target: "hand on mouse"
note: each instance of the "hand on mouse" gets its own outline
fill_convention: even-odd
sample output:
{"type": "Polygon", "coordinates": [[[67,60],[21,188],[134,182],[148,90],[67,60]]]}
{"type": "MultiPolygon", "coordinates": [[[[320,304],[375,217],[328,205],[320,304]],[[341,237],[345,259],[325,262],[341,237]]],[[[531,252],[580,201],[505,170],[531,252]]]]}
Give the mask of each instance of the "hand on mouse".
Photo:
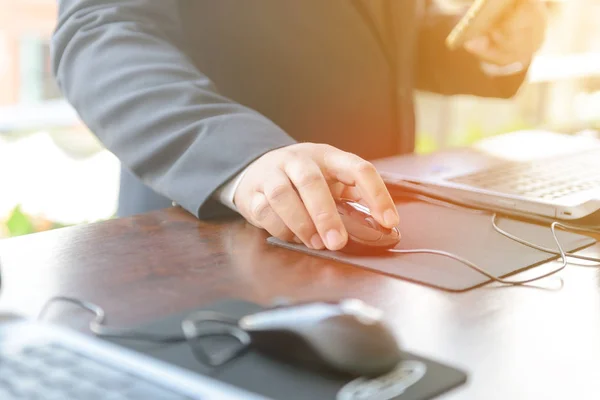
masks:
{"type": "Polygon", "coordinates": [[[534,54],[541,48],[544,40],[547,23],[547,12],[542,0],[518,0],[510,11],[485,35],[477,37],[465,43],[465,49],[475,55],[482,61],[502,66],[519,63],[524,67],[530,64],[534,54]]]}
{"type": "Polygon", "coordinates": [[[234,195],[234,202],[240,214],[252,224],[267,231],[273,236],[285,241],[295,241],[313,249],[339,250],[345,246],[348,236],[336,207],[334,198],[345,198],[356,201],[360,201],[370,208],[374,218],[383,226],[390,228],[399,225],[399,217],[393,201],[382,179],[372,164],[355,155],[325,144],[307,143],[300,143],[270,151],[249,165],[234,195]]]}

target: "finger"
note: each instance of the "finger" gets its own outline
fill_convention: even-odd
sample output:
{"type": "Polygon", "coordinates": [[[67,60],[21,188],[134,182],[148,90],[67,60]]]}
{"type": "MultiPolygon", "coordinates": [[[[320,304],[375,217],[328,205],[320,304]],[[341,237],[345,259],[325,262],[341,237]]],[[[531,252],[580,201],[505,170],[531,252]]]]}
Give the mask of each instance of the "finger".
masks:
{"type": "Polygon", "coordinates": [[[478,57],[482,61],[500,66],[504,66],[512,63],[516,61],[514,52],[505,51],[493,45],[490,41],[489,37],[485,36],[475,38],[464,44],[465,49],[478,57]]]}
{"type": "Polygon", "coordinates": [[[490,47],[495,47],[503,51],[515,53],[521,51],[521,49],[531,48],[532,47],[530,43],[534,40],[535,25],[521,22],[523,21],[515,21],[515,19],[511,19],[511,21],[501,25],[491,30],[488,35],[490,42],[490,47]]]}
{"type": "MultiPolygon", "coordinates": [[[[347,238],[347,234],[328,184],[325,179],[321,170],[314,160],[307,158],[295,158],[284,164],[284,170],[287,175],[296,189],[321,239],[329,250],[338,250],[346,245],[347,238]]],[[[311,239],[311,242],[316,239],[311,239]]]]}
{"type": "Polygon", "coordinates": [[[519,50],[520,47],[522,47],[522,41],[527,39],[527,34],[523,34],[523,37],[517,37],[521,35],[514,35],[498,30],[496,30],[489,33],[490,44],[489,47],[505,52],[509,52],[513,53],[519,50]]]}
{"type": "Polygon", "coordinates": [[[540,0],[522,0],[515,4],[514,11],[506,14],[490,33],[490,36],[494,44],[501,49],[514,52],[524,47],[533,47],[527,42],[534,43],[543,38],[543,34],[546,17],[546,9],[540,0]]]}
{"type": "Polygon", "coordinates": [[[353,186],[348,186],[341,182],[334,182],[329,185],[330,191],[335,199],[346,199],[358,202],[362,200],[359,189],[353,186]]]}
{"type": "Polygon", "coordinates": [[[492,47],[484,51],[479,52],[475,55],[477,55],[481,61],[496,65],[501,67],[510,65],[516,62],[520,61],[519,56],[512,52],[507,52],[500,49],[492,47]]]}
{"type": "Polygon", "coordinates": [[[250,203],[249,216],[248,221],[259,228],[263,228],[273,236],[283,241],[294,241],[295,236],[272,208],[264,194],[260,192],[255,192],[252,196],[250,203]]]}
{"type": "Polygon", "coordinates": [[[364,201],[360,193],[360,192],[359,188],[352,186],[345,186],[344,184],[344,188],[341,194],[341,198],[345,198],[357,202],[361,203],[360,202],[364,201]]]}
{"type": "Polygon", "coordinates": [[[511,10],[505,13],[497,24],[494,24],[501,30],[508,33],[517,33],[531,28],[532,18],[535,17],[545,17],[545,6],[540,0],[520,0],[515,3],[511,10]]]}
{"type": "Polygon", "coordinates": [[[464,44],[465,49],[470,52],[474,54],[479,56],[480,54],[488,52],[493,45],[490,40],[490,37],[486,35],[487,36],[479,36],[471,39],[464,44]]]}
{"type": "Polygon", "coordinates": [[[338,199],[343,198],[343,194],[347,186],[341,182],[337,181],[334,181],[329,183],[329,189],[333,197],[333,198],[338,199]]]}
{"type": "Polygon", "coordinates": [[[390,228],[397,226],[399,223],[399,217],[394,203],[383,180],[374,166],[369,162],[351,153],[345,152],[336,149],[327,152],[323,158],[324,169],[338,180],[349,186],[356,186],[360,192],[362,198],[370,209],[375,219],[385,227],[390,228]]]}
{"type": "Polygon", "coordinates": [[[275,169],[268,177],[263,184],[263,192],[270,206],[283,222],[307,247],[317,249],[322,249],[324,245],[302,201],[288,177],[281,169],[275,169]]]}

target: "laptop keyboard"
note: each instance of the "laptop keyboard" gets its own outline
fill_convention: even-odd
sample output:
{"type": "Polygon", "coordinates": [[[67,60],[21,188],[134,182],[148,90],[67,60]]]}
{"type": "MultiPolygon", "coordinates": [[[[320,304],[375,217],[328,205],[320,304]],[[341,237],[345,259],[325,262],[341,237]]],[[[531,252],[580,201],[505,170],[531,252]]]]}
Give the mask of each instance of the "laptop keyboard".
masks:
{"type": "Polygon", "coordinates": [[[510,162],[471,174],[452,179],[450,181],[479,188],[503,193],[547,200],[557,199],[575,193],[600,188],[600,150],[595,149],[590,151],[548,159],[525,162],[510,162]]]}
{"type": "Polygon", "coordinates": [[[11,351],[0,346],[0,399],[5,400],[135,400],[145,399],[160,400],[188,400],[189,398],[173,392],[135,375],[97,361],[56,343],[41,343],[11,351]]]}

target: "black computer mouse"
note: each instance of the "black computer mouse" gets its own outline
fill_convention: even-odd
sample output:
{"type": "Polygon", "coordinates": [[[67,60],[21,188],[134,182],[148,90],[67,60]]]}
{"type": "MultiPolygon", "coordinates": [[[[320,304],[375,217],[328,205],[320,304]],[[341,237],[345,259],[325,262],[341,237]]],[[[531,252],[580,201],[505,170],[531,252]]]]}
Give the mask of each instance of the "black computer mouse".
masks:
{"type": "Polygon", "coordinates": [[[308,303],[276,307],[240,318],[239,325],[250,336],[252,345],[257,351],[296,365],[319,371],[356,377],[360,376],[371,377],[379,376],[393,370],[401,360],[402,356],[398,340],[382,318],[381,311],[355,299],[348,299],[338,303],[320,302],[308,303]]]}
{"type": "Polygon", "coordinates": [[[401,236],[399,231],[396,227],[389,229],[383,226],[376,221],[368,208],[361,204],[350,200],[340,199],[336,201],[337,208],[348,234],[347,245],[339,251],[356,254],[367,254],[384,252],[399,243],[401,236]]]}

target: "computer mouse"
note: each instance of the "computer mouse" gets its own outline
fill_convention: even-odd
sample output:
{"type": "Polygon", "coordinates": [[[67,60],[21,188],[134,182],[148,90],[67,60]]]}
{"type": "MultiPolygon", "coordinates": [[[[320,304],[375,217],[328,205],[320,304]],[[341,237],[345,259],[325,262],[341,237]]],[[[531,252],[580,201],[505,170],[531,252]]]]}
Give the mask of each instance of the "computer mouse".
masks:
{"type": "Polygon", "coordinates": [[[251,346],[260,352],[292,364],[323,372],[327,371],[339,375],[358,377],[373,377],[382,375],[394,369],[402,359],[402,355],[398,340],[383,319],[381,311],[368,305],[358,299],[348,299],[337,303],[317,302],[275,307],[242,317],[238,322],[239,326],[250,336],[251,346]]]}
{"type": "Polygon", "coordinates": [[[339,251],[343,252],[357,254],[367,254],[383,252],[399,243],[401,236],[399,231],[396,227],[389,229],[378,223],[372,215],[369,209],[360,203],[348,200],[340,199],[336,201],[337,209],[348,234],[348,238],[346,246],[339,251]]]}

